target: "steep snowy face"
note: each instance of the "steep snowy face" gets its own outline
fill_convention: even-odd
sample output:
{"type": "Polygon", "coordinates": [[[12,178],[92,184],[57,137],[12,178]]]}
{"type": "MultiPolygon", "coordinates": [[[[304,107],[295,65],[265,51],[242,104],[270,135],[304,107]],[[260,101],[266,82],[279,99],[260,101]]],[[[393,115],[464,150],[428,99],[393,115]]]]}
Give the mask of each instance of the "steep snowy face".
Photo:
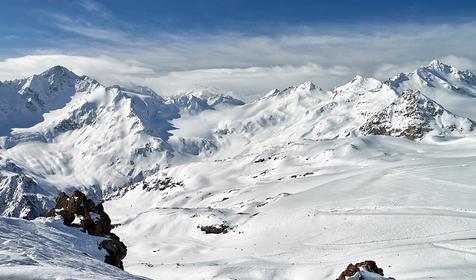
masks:
{"type": "Polygon", "coordinates": [[[352,81],[342,86],[335,88],[332,92],[332,100],[319,109],[320,115],[316,122],[313,132],[314,136],[321,139],[330,139],[338,137],[348,137],[352,135],[356,135],[358,128],[367,118],[390,104],[397,96],[396,92],[388,86],[377,80],[370,78],[364,78],[360,76],[356,76],[352,81]]]}
{"type": "Polygon", "coordinates": [[[170,98],[170,103],[173,104],[179,108],[181,115],[195,115],[203,111],[208,110],[213,110],[214,108],[208,104],[206,100],[200,98],[190,93],[186,93],[188,94],[178,95],[170,98]]]}
{"type": "Polygon", "coordinates": [[[43,114],[65,106],[77,92],[86,92],[97,86],[97,82],[85,76],[79,77],[64,67],[56,66],[38,75],[34,75],[28,78],[24,79],[0,83],[0,135],[9,135],[11,128],[28,127],[37,124],[43,120],[43,114]]]}
{"type": "Polygon", "coordinates": [[[476,126],[476,123],[469,119],[457,116],[448,111],[434,101],[422,94],[418,91],[406,90],[394,101],[387,107],[378,112],[367,120],[365,124],[360,127],[360,131],[365,135],[377,135],[404,136],[413,140],[423,138],[426,134],[435,135],[443,135],[447,136],[454,135],[463,136],[472,132],[476,126]]]}
{"type": "Polygon", "coordinates": [[[52,85],[58,88],[67,88],[71,91],[79,90],[69,95],[69,101],[62,107],[41,115],[42,121],[29,128],[14,128],[10,136],[1,137],[0,157],[7,159],[16,165],[18,171],[13,173],[0,169],[1,181],[0,195],[9,204],[2,210],[6,216],[21,216],[30,217],[42,213],[59,190],[79,189],[98,200],[103,196],[124,185],[141,180],[147,175],[167,165],[172,155],[172,148],[167,142],[173,129],[170,120],[179,117],[178,109],[153,92],[144,88],[136,90],[123,89],[117,86],[105,87],[97,83],[87,88],[78,87],[82,82],[70,87],[68,83],[71,73],[54,71],[54,74],[48,76],[52,81],[52,85]],[[38,203],[37,194],[44,194],[43,204],[38,203]]]}
{"type": "Polygon", "coordinates": [[[78,228],[66,227],[61,219],[48,219],[42,218],[30,221],[14,218],[8,218],[0,217],[0,260],[0,279],[62,279],[60,277],[65,277],[72,279],[145,279],[141,277],[137,277],[104,262],[106,251],[97,249],[99,244],[105,238],[89,235],[78,228]]]}
{"type": "Polygon", "coordinates": [[[47,196],[33,179],[23,173],[22,169],[17,166],[11,161],[2,159],[0,162],[1,166],[0,173],[0,201],[2,202],[0,205],[0,215],[5,216],[22,217],[20,218],[32,219],[42,214],[44,209],[50,206],[49,199],[47,196]]]}
{"type": "Polygon", "coordinates": [[[469,71],[461,71],[449,65],[447,65],[437,60],[433,60],[428,66],[422,66],[413,72],[405,74],[401,73],[385,82],[400,93],[408,89],[418,90],[423,94],[441,104],[450,111],[458,115],[472,119],[476,119],[476,111],[472,109],[476,107],[476,75],[469,71]]]}
{"type": "Polygon", "coordinates": [[[202,89],[198,90],[193,90],[185,93],[170,97],[167,102],[174,105],[180,110],[181,115],[195,115],[203,111],[208,110],[212,110],[228,108],[233,106],[237,106],[244,105],[244,102],[229,95],[222,93],[215,89],[202,89]]]}
{"type": "Polygon", "coordinates": [[[396,92],[388,86],[374,79],[357,76],[350,82],[329,92],[324,91],[311,82],[307,82],[281,90],[274,89],[262,98],[248,104],[227,110],[226,114],[204,113],[198,118],[182,118],[173,122],[178,129],[172,139],[179,136],[182,140],[196,137],[201,137],[201,141],[210,140],[217,144],[212,147],[219,147],[219,153],[232,150],[237,153],[242,152],[253,151],[272,146],[282,146],[294,141],[309,140],[321,140],[348,137],[358,134],[358,129],[371,115],[387,106],[398,96],[396,92]]]}
{"type": "Polygon", "coordinates": [[[239,107],[231,111],[220,119],[214,131],[219,138],[229,135],[240,135],[245,137],[256,143],[274,142],[274,144],[283,143],[304,137],[312,129],[314,120],[319,113],[319,107],[329,101],[331,96],[311,82],[307,82],[296,86],[290,87],[284,90],[275,92],[275,94],[269,94],[258,100],[249,104],[239,107]]]}

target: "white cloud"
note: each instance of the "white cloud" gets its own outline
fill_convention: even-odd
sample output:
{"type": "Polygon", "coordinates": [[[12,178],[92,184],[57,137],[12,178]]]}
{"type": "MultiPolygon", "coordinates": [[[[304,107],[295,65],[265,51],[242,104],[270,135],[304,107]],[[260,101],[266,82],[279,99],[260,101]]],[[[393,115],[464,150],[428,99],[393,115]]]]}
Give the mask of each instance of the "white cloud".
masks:
{"type": "Polygon", "coordinates": [[[72,18],[68,16],[60,14],[47,13],[51,19],[56,28],[69,32],[94,39],[119,43],[121,42],[125,42],[130,39],[126,33],[119,30],[107,28],[99,27],[95,25],[88,21],[81,18],[72,18]]]}
{"type": "Polygon", "coordinates": [[[63,65],[79,75],[85,74],[98,79],[106,84],[115,84],[120,81],[127,83],[131,83],[137,77],[143,77],[154,74],[153,70],[136,61],[121,60],[106,56],[89,57],[83,56],[46,54],[44,55],[29,55],[21,57],[10,58],[0,61],[0,80],[8,80],[25,77],[40,73],[47,69],[56,65],[63,65]]]}
{"type": "Polygon", "coordinates": [[[56,65],[62,65],[80,75],[84,74],[96,78],[106,85],[120,84],[124,86],[141,85],[148,86],[162,94],[174,94],[178,91],[187,90],[198,87],[209,86],[231,90],[247,99],[252,95],[258,93],[262,94],[275,87],[282,88],[309,80],[327,80],[328,83],[335,84],[345,76],[350,75],[350,70],[345,67],[337,67],[325,68],[315,64],[309,64],[298,66],[283,66],[263,67],[202,69],[186,71],[175,71],[163,75],[137,61],[125,61],[106,56],[93,57],[65,55],[31,55],[14,58],[10,58],[0,61],[0,79],[5,80],[24,77],[39,73],[56,65]]]}
{"type": "MultiPolygon", "coordinates": [[[[38,73],[53,65],[61,64],[79,73],[89,75],[107,84],[120,84],[125,85],[138,84],[148,86],[159,92],[167,94],[197,86],[214,86],[246,96],[261,95],[273,88],[281,88],[308,80],[328,89],[348,81],[356,74],[386,79],[400,72],[408,72],[437,58],[461,69],[476,70],[474,47],[476,43],[476,22],[450,25],[407,25],[385,26],[371,32],[367,32],[350,27],[342,27],[338,30],[329,30],[324,33],[286,34],[271,36],[254,36],[239,34],[184,34],[180,35],[162,34],[141,37],[112,29],[101,29],[88,23],[77,26],[72,22],[62,29],[94,38],[103,38],[113,43],[86,46],[77,42],[77,48],[45,50],[20,57],[0,60],[0,79],[10,79],[38,73]]],[[[59,42],[58,46],[74,46],[74,42],[59,42]]],[[[63,19],[67,24],[69,19],[63,19]]]]}
{"type": "Polygon", "coordinates": [[[144,80],[143,83],[153,88],[159,89],[163,92],[168,93],[173,93],[179,90],[185,90],[197,87],[206,86],[210,86],[230,90],[245,99],[252,99],[256,94],[262,95],[274,88],[278,88],[282,89],[291,85],[301,83],[308,80],[315,81],[325,81],[325,87],[337,84],[351,74],[350,70],[346,67],[342,66],[335,66],[328,68],[323,67],[316,64],[304,64],[306,65],[294,66],[289,65],[283,66],[260,67],[238,68],[222,68],[193,70],[189,71],[172,72],[157,78],[149,78],[144,80]]]}
{"type": "Polygon", "coordinates": [[[442,61],[455,67],[459,69],[463,69],[476,70],[476,65],[475,61],[467,58],[454,55],[450,55],[439,58],[442,61]]]}

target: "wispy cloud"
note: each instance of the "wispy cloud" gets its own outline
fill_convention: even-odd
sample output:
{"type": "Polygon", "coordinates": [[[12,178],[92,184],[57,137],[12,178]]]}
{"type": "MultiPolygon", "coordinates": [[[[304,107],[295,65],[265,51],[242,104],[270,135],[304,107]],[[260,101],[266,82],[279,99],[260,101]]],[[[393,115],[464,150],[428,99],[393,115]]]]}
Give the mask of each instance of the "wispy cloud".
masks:
{"type": "Polygon", "coordinates": [[[11,34],[10,35],[6,35],[1,37],[2,39],[9,40],[14,40],[19,39],[19,36],[11,34]]]}
{"type": "Polygon", "coordinates": [[[121,42],[125,42],[128,38],[127,33],[115,29],[109,28],[103,28],[96,25],[91,22],[78,17],[79,18],[72,18],[68,16],[61,14],[49,13],[48,15],[51,19],[55,27],[65,31],[77,34],[94,39],[98,40],[114,42],[120,43],[121,42]]]}
{"type": "Polygon", "coordinates": [[[112,12],[105,6],[96,1],[92,0],[81,0],[77,2],[76,3],[85,9],[89,12],[100,16],[104,18],[112,18],[112,12]]]}
{"type": "Polygon", "coordinates": [[[261,95],[273,88],[281,88],[308,80],[312,80],[322,87],[328,89],[350,80],[356,74],[384,79],[399,73],[409,71],[437,57],[462,69],[476,70],[474,47],[476,43],[476,22],[454,24],[400,25],[381,26],[371,32],[365,31],[363,27],[341,26],[331,30],[323,30],[295,32],[288,31],[284,34],[263,36],[229,33],[201,34],[170,34],[158,33],[138,35],[115,27],[104,27],[85,20],[54,15],[54,23],[63,30],[98,40],[97,44],[83,45],[80,40],[61,42],[57,45],[68,45],[67,49],[42,50],[42,54],[33,54],[8,60],[0,61],[0,79],[12,78],[41,71],[54,64],[62,64],[82,73],[90,75],[108,84],[142,84],[166,94],[200,85],[215,86],[247,96],[261,95]]]}

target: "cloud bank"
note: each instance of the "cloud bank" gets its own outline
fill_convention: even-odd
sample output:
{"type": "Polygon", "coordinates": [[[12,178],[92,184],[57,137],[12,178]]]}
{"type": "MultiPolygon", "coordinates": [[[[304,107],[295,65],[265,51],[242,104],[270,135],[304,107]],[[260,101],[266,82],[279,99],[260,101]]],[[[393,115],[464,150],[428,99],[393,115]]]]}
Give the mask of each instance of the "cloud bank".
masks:
{"type": "MultiPolygon", "coordinates": [[[[232,91],[246,99],[252,99],[265,93],[274,88],[282,88],[309,80],[326,89],[345,83],[357,74],[384,79],[401,72],[410,71],[436,58],[462,69],[476,70],[474,47],[476,43],[476,22],[469,22],[454,24],[398,25],[374,27],[365,26],[339,26],[328,30],[305,28],[279,35],[259,36],[229,33],[211,34],[166,34],[136,35],[132,32],[98,27],[90,23],[53,15],[54,24],[60,25],[61,30],[102,41],[88,44],[83,44],[70,38],[58,44],[59,48],[38,50],[0,61],[0,79],[4,80],[32,75],[55,65],[63,65],[80,74],[86,74],[108,85],[117,84],[128,86],[133,85],[142,85],[150,87],[160,93],[166,95],[200,86],[210,86],[232,91]]],[[[93,6],[86,6],[91,10],[100,10],[93,6]]],[[[109,15],[103,11],[105,17],[109,15]]]]}

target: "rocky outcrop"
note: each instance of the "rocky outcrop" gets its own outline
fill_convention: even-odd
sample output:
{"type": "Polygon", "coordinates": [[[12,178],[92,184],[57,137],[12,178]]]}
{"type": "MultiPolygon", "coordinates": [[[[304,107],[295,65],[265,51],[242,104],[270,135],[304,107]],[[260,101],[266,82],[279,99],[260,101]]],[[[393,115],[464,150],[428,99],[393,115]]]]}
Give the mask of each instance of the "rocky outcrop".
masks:
{"type": "Polygon", "coordinates": [[[412,140],[420,139],[430,133],[437,135],[464,135],[473,131],[476,127],[476,123],[469,119],[457,116],[448,111],[436,102],[417,91],[408,90],[403,93],[387,107],[370,117],[359,129],[363,135],[384,135],[400,137],[406,137],[412,140]]]}
{"type": "Polygon", "coordinates": [[[172,177],[166,175],[165,174],[163,178],[159,178],[150,182],[143,181],[142,188],[144,190],[148,192],[151,191],[155,191],[157,190],[162,191],[178,187],[183,187],[183,181],[174,181],[172,177]]]}
{"type": "Polygon", "coordinates": [[[381,279],[395,280],[396,279],[391,277],[387,278],[384,278],[383,269],[378,267],[375,261],[369,260],[368,260],[354,264],[350,263],[347,267],[340,275],[336,280],[357,279],[361,280],[372,279],[379,279],[374,277],[379,275],[383,277],[381,279]]]}
{"type": "Polygon", "coordinates": [[[215,225],[199,226],[200,230],[206,233],[207,234],[222,234],[228,233],[229,227],[229,226],[225,224],[221,224],[219,225],[215,225]]]}
{"type": "Polygon", "coordinates": [[[105,258],[105,262],[112,265],[116,266],[122,269],[124,269],[122,261],[125,257],[127,253],[127,248],[124,243],[120,241],[119,237],[118,237],[114,234],[110,234],[110,239],[106,239],[101,242],[99,246],[99,250],[100,249],[104,248],[108,253],[105,258]]]}
{"type": "Polygon", "coordinates": [[[103,205],[100,203],[96,205],[92,200],[86,197],[86,195],[79,191],[75,191],[70,198],[70,196],[63,192],[59,193],[56,199],[56,206],[47,212],[46,217],[50,217],[61,216],[65,225],[73,227],[78,227],[85,231],[90,235],[107,237],[98,246],[99,249],[105,249],[108,253],[105,258],[105,262],[123,269],[122,259],[126,256],[127,249],[124,243],[120,241],[119,237],[111,232],[112,228],[111,221],[108,215],[104,210],[103,205]]]}

